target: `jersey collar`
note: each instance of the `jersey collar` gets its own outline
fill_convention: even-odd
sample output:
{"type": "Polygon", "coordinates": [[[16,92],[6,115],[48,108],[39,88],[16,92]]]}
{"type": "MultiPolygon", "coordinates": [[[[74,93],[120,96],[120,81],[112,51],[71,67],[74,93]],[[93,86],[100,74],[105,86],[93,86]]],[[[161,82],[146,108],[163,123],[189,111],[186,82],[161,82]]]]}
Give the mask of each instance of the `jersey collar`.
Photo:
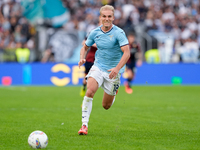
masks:
{"type": "Polygon", "coordinates": [[[108,33],[113,29],[114,25],[112,25],[112,27],[109,31],[105,32],[101,29],[101,27],[104,25],[101,25],[100,28],[100,30],[104,33],[108,33]]]}

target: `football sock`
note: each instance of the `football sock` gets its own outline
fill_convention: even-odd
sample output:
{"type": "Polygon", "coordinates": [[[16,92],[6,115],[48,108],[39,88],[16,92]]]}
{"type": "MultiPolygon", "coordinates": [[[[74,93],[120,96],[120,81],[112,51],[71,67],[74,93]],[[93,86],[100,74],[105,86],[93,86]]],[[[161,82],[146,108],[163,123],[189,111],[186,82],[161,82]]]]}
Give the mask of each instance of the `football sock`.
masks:
{"type": "Polygon", "coordinates": [[[87,89],[86,88],[86,84],[83,84],[83,90],[87,89]]]}
{"type": "Polygon", "coordinates": [[[115,99],[116,95],[115,94],[113,101],[112,100],[112,104],[111,107],[115,101],[115,99]]]}
{"type": "Polygon", "coordinates": [[[82,125],[86,125],[88,128],[88,125],[90,114],[92,110],[92,102],[93,98],[90,98],[86,96],[84,96],[84,98],[82,106],[82,125]]]}
{"type": "Polygon", "coordinates": [[[131,87],[131,83],[132,79],[130,78],[127,79],[128,83],[128,86],[131,87]]]}

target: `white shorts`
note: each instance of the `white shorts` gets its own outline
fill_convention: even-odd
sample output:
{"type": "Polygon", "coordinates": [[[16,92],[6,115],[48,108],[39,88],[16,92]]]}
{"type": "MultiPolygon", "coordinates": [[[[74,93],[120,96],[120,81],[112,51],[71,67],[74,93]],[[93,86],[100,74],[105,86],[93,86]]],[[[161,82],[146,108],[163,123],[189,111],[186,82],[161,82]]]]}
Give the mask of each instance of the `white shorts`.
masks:
{"type": "Polygon", "coordinates": [[[109,73],[101,71],[99,68],[93,65],[90,70],[86,77],[86,79],[90,77],[94,78],[98,83],[98,86],[101,87],[102,87],[107,94],[112,95],[116,95],[116,93],[120,85],[120,81],[121,73],[120,75],[119,73],[115,79],[110,79],[109,77],[109,73]]]}

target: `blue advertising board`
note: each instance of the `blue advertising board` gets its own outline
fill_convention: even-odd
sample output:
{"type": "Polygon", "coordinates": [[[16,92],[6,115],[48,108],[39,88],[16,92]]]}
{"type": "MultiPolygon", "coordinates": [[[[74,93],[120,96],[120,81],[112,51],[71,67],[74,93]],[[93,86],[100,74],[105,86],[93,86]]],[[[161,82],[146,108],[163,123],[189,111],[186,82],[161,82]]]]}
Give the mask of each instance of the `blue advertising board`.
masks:
{"type": "MultiPolygon", "coordinates": [[[[0,64],[0,85],[6,86],[13,85],[40,85],[55,86],[82,85],[82,81],[84,77],[84,67],[79,68],[77,64],[55,63],[32,63],[28,64],[8,63],[0,64]]],[[[137,68],[136,77],[132,84],[143,85],[147,84],[152,85],[160,84],[167,85],[175,84],[192,85],[200,85],[200,64],[146,64],[144,63],[141,67],[137,68]]],[[[126,72],[122,74],[121,80],[121,84],[125,83],[127,76],[126,72]]]]}

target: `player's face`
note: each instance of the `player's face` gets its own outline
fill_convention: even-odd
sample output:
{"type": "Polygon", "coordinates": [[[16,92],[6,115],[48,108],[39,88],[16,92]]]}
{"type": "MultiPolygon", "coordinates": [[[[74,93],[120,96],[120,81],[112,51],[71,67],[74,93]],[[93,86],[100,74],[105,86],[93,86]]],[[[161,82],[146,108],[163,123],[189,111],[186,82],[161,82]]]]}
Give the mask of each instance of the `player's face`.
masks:
{"type": "Polygon", "coordinates": [[[114,20],[114,15],[112,11],[110,10],[104,10],[101,12],[100,19],[101,22],[103,26],[104,31],[105,30],[109,30],[112,26],[112,24],[114,20]]]}
{"type": "Polygon", "coordinates": [[[129,35],[128,38],[129,43],[133,43],[135,41],[135,37],[133,35],[129,35]]]}

